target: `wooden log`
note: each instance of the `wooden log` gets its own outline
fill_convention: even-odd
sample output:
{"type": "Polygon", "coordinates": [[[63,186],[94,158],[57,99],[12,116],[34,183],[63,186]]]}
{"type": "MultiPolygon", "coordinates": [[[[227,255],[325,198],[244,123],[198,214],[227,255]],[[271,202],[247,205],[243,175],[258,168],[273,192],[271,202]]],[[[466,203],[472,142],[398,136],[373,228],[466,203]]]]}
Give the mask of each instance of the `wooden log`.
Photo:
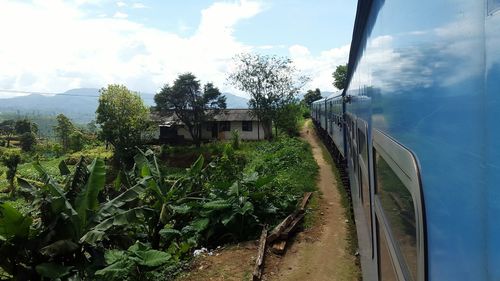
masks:
{"type": "Polygon", "coordinates": [[[305,208],[312,194],[312,192],[306,192],[304,195],[300,205],[299,206],[298,210],[301,212],[304,212],[305,210],[305,208]]]}
{"type": "Polygon", "coordinates": [[[262,270],[264,262],[265,253],[267,236],[267,228],[268,227],[264,226],[260,237],[259,243],[258,254],[256,259],[256,263],[254,269],[252,279],[254,281],[260,281],[262,276],[262,270]]]}
{"type": "Polygon", "coordinates": [[[303,214],[299,214],[288,226],[280,235],[280,239],[288,239],[290,234],[294,232],[296,228],[304,217],[305,215],[305,213],[301,213],[303,214]]]}
{"type": "Polygon", "coordinates": [[[284,254],[287,242],[286,240],[276,241],[272,246],[271,249],[272,252],[279,255],[283,255],[284,254]]]}
{"type": "Polygon", "coordinates": [[[295,218],[295,212],[288,216],[279,224],[273,229],[267,238],[267,243],[271,243],[275,241],[276,239],[280,237],[281,234],[295,218]]]}

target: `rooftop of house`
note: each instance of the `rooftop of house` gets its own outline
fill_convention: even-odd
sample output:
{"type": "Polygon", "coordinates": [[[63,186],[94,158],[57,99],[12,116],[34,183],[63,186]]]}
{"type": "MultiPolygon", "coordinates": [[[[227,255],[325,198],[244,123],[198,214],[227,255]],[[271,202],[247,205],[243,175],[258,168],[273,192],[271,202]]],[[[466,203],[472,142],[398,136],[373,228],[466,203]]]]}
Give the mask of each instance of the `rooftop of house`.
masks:
{"type": "MultiPolygon", "coordinates": [[[[222,111],[214,117],[214,121],[255,121],[258,119],[252,115],[250,109],[227,109],[222,111]]],[[[164,114],[160,114],[155,112],[151,114],[153,120],[161,125],[165,125],[169,126],[174,125],[179,125],[183,123],[176,114],[168,115],[164,114]]]]}

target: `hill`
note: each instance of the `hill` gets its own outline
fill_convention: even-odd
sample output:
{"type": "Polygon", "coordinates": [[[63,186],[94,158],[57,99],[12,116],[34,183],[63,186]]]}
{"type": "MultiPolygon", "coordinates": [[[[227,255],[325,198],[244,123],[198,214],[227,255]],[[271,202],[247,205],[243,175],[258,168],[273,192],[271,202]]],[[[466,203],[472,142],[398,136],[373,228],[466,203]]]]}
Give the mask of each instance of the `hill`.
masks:
{"type": "MultiPolygon", "coordinates": [[[[51,96],[36,94],[11,98],[0,99],[0,113],[15,113],[20,116],[49,115],[55,116],[61,112],[77,123],[87,123],[95,118],[95,112],[98,105],[99,89],[95,88],[81,88],[77,89],[72,89],[62,93],[51,96]]],[[[226,95],[228,108],[247,108],[247,99],[227,93],[223,93],[226,95]]],[[[146,93],[140,93],[145,103],[150,106],[154,105],[154,94],[146,93]]]]}

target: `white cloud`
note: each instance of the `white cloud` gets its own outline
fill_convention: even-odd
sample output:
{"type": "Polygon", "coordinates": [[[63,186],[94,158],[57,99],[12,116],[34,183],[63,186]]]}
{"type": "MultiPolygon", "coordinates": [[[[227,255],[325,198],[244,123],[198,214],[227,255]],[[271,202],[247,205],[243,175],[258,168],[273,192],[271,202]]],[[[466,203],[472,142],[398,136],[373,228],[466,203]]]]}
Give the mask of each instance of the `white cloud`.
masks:
{"type": "Polygon", "coordinates": [[[201,22],[193,36],[182,37],[174,33],[147,27],[126,18],[126,14],[118,12],[112,17],[90,17],[82,12],[78,5],[55,0],[26,3],[1,1],[0,34],[5,38],[9,38],[9,44],[0,44],[0,88],[54,92],[63,91],[73,87],[102,87],[109,83],[122,83],[137,91],[156,92],[164,83],[172,82],[179,73],[190,71],[204,81],[212,81],[224,91],[225,74],[228,63],[235,54],[252,48],[236,41],[233,35],[233,26],[239,21],[256,15],[260,10],[260,6],[257,2],[247,1],[232,3],[216,3],[201,12],[201,22]]]}
{"type": "Polygon", "coordinates": [[[120,12],[116,12],[113,16],[115,18],[120,19],[124,19],[128,18],[128,14],[120,12]]]}
{"type": "Polygon", "coordinates": [[[116,5],[119,7],[125,7],[128,5],[126,3],[122,1],[118,1],[117,3],[116,1],[116,5]]]}
{"type": "Polygon", "coordinates": [[[132,4],[132,8],[137,9],[141,9],[146,8],[148,7],[144,4],[139,2],[134,3],[132,4]]]}
{"type": "MultiPolygon", "coordinates": [[[[12,89],[45,92],[59,92],[78,87],[102,87],[110,83],[122,83],[135,90],[154,93],[165,83],[170,83],[181,73],[189,71],[194,73],[203,83],[211,81],[223,91],[239,92],[231,88],[225,81],[233,56],[244,51],[276,49],[287,46],[252,46],[239,42],[234,36],[235,25],[239,22],[257,15],[264,8],[261,2],[242,0],[238,2],[217,2],[202,11],[200,23],[193,34],[188,37],[184,37],[174,32],[151,28],[127,18],[127,14],[118,11],[112,16],[88,16],[79,6],[93,1],[64,2],[56,0],[28,3],[0,1],[0,9],[2,13],[0,20],[0,34],[5,38],[9,38],[8,44],[0,44],[0,89],[12,89]]],[[[348,46],[326,51],[314,57],[305,46],[296,45],[289,48],[290,53],[299,68],[312,77],[311,87],[318,87],[323,90],[332,90],[331,75],[336,65],[347,62],[348,46]]]]}
{"type": "Polygon", "coordinates": [[[345,45],[341,47],[328,50],[322,52],[316,56],[312,55],[307,47],[299,45],[294,45],[289,48],[290,56],[294,63],[300,71],[311,78],[311,80],[305,89],[313,88],[311,89],[318,88],[322,91],[334,91],[338,90],[332,85],[333,80],[332,74],[337,66],[343,64],[347,64],[350,45],[345,45]]]}

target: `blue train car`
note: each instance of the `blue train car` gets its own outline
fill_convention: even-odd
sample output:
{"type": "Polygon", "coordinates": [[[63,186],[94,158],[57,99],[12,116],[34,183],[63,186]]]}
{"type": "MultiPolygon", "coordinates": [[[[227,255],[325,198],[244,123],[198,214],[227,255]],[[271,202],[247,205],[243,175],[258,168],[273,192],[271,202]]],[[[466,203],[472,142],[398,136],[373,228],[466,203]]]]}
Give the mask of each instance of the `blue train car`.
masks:
{"type": "MultiPolygon", "coordinates": [[[[500,128],[495,119],[500,112],[500,0],[473,1],[469,0],[375,1],[359,0],[348,66],[348,85],[342,94],[343,109],[344,145],[336,148],[342,150],[347,169],[359,241],[364,280],[500,280],[500,187],[500,128]]],[[[329,131],[327,121],[320,122],[313,116],[320,131],[329,131]]]]}

